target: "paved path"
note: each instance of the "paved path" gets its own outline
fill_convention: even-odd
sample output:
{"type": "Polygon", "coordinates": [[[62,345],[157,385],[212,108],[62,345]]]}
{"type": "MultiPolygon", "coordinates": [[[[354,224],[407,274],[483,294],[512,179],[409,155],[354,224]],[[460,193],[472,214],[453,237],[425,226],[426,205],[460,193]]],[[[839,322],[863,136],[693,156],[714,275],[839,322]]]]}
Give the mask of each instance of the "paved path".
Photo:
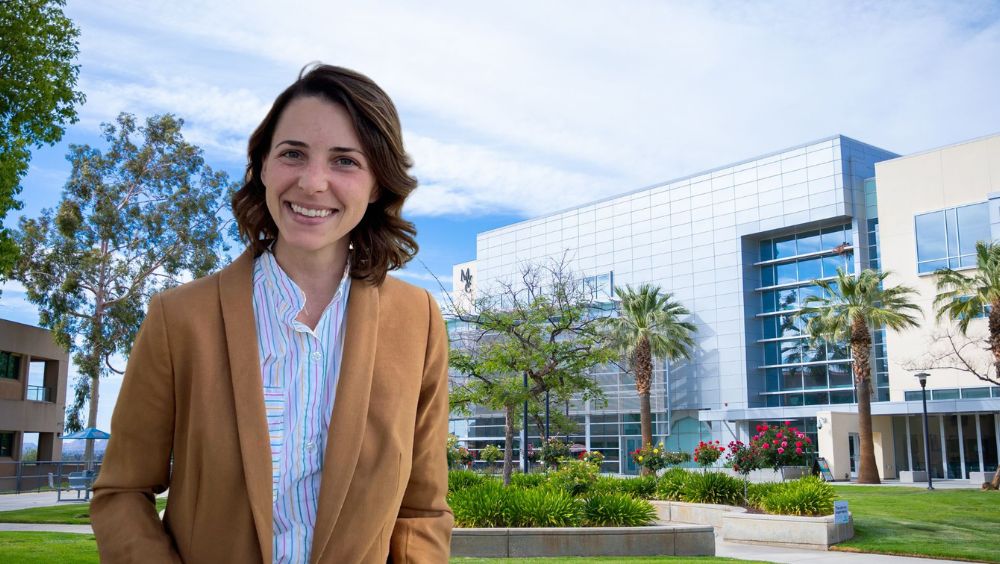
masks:
{"type": "Polygon", "coordinates": [[[921,564],[958,563],[959,561],[884,555],[865,553],[857,553],[789,548],[728,542],[716,539],[716,556],[766,561],[780,563],[835,564],[921,564]]]}
{"type": "Polygon", "coordinates": [[[65,533],[88,534],[94,534],[90,525],[49,524],[29,524],[7,523],[0,523],[0,532],[5,532],[18,531],[23,532],[27,531],[34,532],[52,532],[65,533]]]}
{"type": "Polygon", "coordinates": [[[53,491],[46,491],[44,492],[35,492],[15,494],[8,494],[0,495],[0,511],[6,511],[31,508],[66,504],[73,503],[84,503],[82,494],[79,502],[75,502],[76,496],[76,492],[63,491],[63,502],[57,501],[57,492],[53,491]]]}

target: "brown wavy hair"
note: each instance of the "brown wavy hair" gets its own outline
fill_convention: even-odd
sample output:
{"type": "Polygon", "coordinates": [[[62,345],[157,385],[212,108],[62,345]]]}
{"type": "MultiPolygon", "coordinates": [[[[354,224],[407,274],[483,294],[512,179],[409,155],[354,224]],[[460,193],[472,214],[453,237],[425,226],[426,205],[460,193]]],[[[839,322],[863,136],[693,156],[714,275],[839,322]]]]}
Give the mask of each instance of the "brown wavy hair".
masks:
{"type": "Polygon", "coordinates": [[[388,95],[370,78],[349,69],[329,65],[317,64],[305,67],[297,80],[277,97],[266,117],[249,138],[248,159],[244,184],[232,197],[232,207],[240,235],[252,250],[255,257],[266,251],[277,238],[278,229],[266,206],[264,185],[261,180],[262,165],[269,152],[277,122],[290,102],[301,97],[318,97],[344,107],[351,119],[372,170],[376,185],[377,200],[369,205],[361,221],[351,232],[350,239],[354,249],[349,258],[351,278],[364,279],[378,286],[384,281],[387,271],[402,267],[417,253],[416,230],[412,223],[401,218],[401,210],[406,199],[417,186],[417,180],[407,172],[412,166],[412,161],[404,149],[399,118],[395,107],[388,95]]]}

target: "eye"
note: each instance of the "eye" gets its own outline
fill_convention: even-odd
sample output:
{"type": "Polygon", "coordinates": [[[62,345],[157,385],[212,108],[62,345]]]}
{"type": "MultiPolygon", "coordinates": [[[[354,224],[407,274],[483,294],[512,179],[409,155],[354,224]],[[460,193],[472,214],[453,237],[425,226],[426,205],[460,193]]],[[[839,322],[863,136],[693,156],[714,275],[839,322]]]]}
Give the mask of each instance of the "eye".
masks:
{"type": "Polygon", "coordinates": [[[357,161],[349,157],[343,156],[333,158],[333,164],[339,167],[346,167],[359,166],[357,161]]]}
{"type": "Polygon", "coordinates": [[[289,150],[282,151],[279,155],[280,158],[286,158],[296,160],[301,159],[303,156],[302,152],[296,149],[287,149],[289,150]]]}

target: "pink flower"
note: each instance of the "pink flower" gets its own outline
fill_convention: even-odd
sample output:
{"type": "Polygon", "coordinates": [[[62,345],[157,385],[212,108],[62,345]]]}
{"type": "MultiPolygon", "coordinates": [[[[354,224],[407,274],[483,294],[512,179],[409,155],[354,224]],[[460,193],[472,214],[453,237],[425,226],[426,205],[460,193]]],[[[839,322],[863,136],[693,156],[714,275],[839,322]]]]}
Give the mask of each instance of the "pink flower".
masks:
{"type": "Polygon", "coordinates": [[[721,452],[725,452],[725,448],[723,447],[719,447],[719,451],[721,452]]]}
{"type": "Polygon", "coordinates": [[[806,438],[805,437],[805,435],[803,433],[799,433],[795,436],[800,439],[806,438]]]}
{"type": "Polygon", "coordinates": [[[764,449],[767,449],[771,446],[767,443],[764,443],[763,446],[764,449]]]}
{"type": "Polygon", "coordinates": [[[776,437],[780,439],[781,438],[783,437],[783,433],[782,432],[778,432],[776,435],[776,437]]]}
{"type": "Polygon", "coordinates": [[[791,422],[790,420],[787,420],[784,422],[785,426],[790,426],[791,422]]]}
{"type": "Polygon", "coordinates": [[[802,447],[802,443],[801,441],[797,441],[795,444],[795,446],[800,448],[802,447]]]}
{"type": "Polygon", "coordinates": [[[781,454],[784,452],[784,449],[779,447],[777,450],[778,453],[781,454]]]}
{"type": "Polygon", "coordinates": [[[800,448],[796,448],[795,452],[797,453],[795,454],[802,454],[803,452],[804,451],[800,448]]]}
{"type": "Polygon", "coordinates": [[[787,441],[782,441],[781,444],[782,447],[787,447],[788,444],[787,441]]]}
{"type": "Polygon", "coordinates": [[[807,437],[805,437],[805,442],[811,444],[811,439],[807,437]]]}

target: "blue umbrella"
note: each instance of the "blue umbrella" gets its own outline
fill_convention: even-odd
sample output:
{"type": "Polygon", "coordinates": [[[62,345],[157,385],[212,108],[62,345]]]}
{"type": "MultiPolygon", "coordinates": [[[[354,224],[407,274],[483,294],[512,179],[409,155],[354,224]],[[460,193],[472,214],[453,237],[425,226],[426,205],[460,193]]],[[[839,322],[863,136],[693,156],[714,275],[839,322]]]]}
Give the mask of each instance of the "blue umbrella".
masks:
{"type": "Polygon", "coordinates": [[[69,434],[63,436],[63,439],[110,439],[110,434],[93,427],[90,427],[78,432],[69,434]]]}

